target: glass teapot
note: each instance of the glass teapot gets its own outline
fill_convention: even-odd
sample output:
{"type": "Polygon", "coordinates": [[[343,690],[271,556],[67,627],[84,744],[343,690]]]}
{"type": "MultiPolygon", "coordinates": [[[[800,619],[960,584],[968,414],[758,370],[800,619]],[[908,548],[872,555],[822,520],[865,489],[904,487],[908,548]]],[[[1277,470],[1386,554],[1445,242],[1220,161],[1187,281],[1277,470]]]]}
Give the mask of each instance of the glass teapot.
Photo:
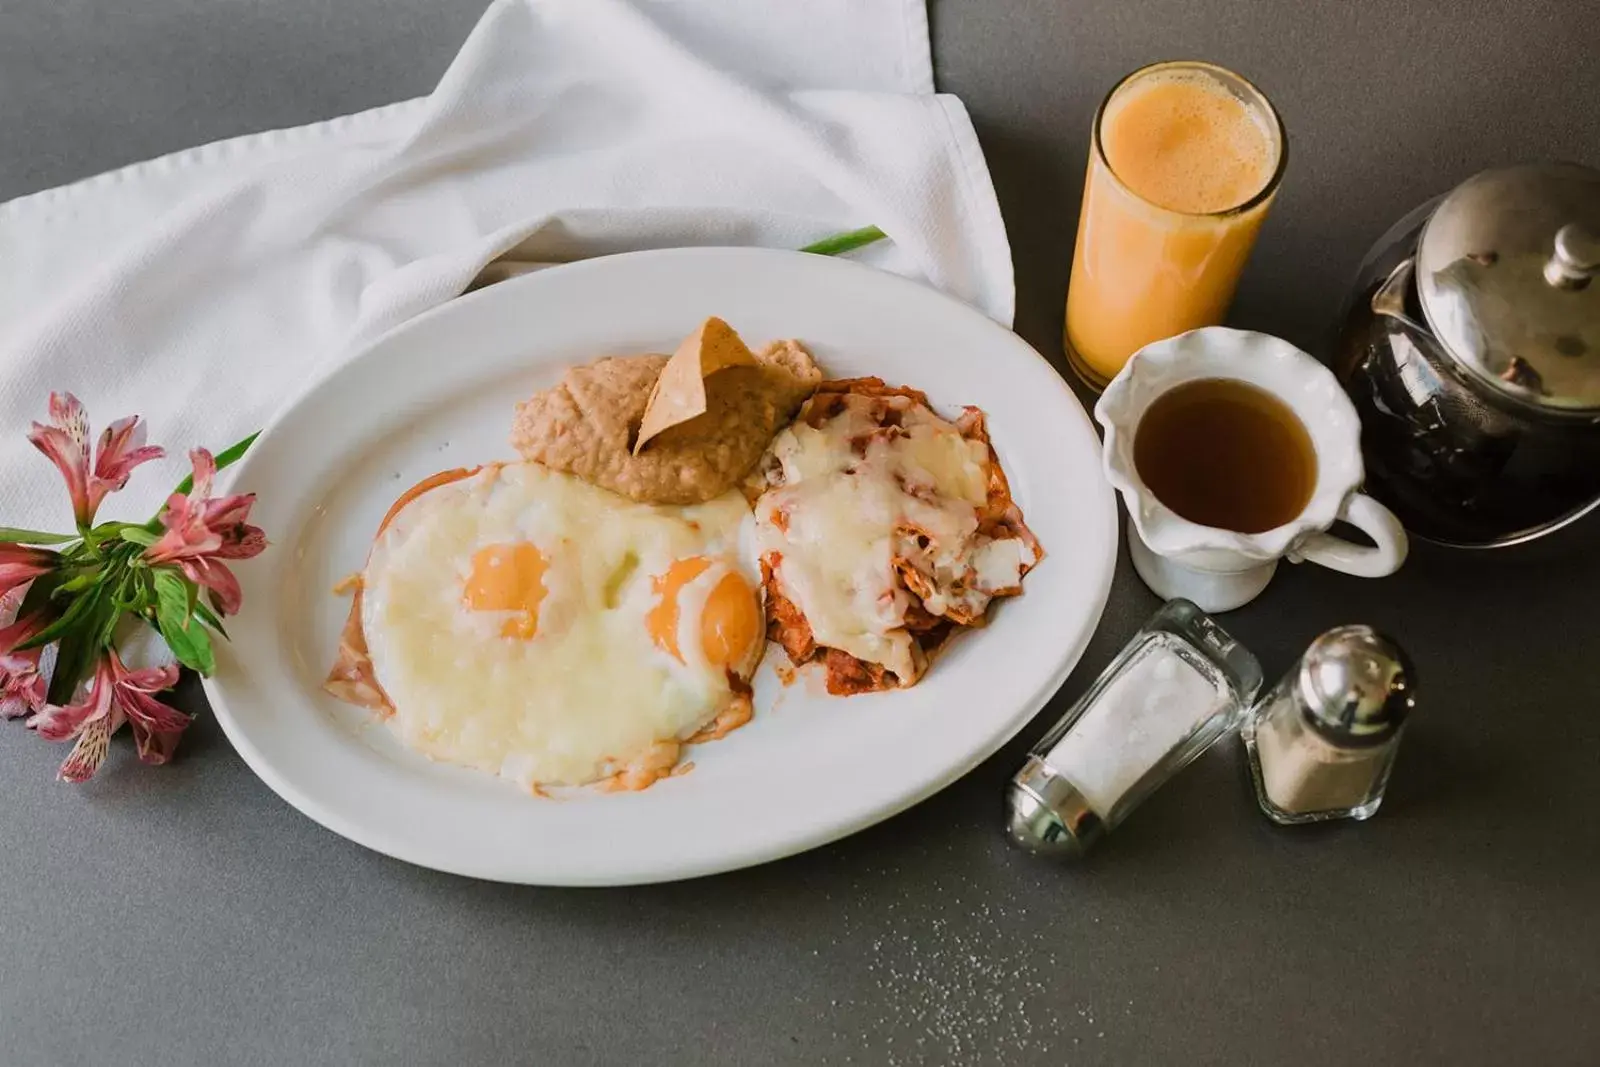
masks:
{"type": "Polygon", "coordinates": [[[1368,492],[1393,510],[1412,535],[1462,547],[1493,547],[1527,541],[1571,523],[1600,505],[1600,264],[1600,171],[1572,163],[1533,163],[1485,171],[1402,218],[1368,253],[1342,314],[1332,367],[1360,412],[1368,492]]]}

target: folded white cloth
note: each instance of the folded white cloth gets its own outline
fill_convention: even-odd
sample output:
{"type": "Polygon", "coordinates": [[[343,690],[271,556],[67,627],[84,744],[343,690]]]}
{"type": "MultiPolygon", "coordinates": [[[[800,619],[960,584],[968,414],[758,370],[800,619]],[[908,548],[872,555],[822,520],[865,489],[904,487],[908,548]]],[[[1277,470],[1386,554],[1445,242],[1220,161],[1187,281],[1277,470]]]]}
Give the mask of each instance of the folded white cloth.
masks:
{"type": "Polygon", "coordinates": [[[28,420],[43,418],[50,389],[76,392],[98,426],[125,414],[142,413],[170,458],[143,470],[105,508],[105,518],[150,514],[187,466],[183,451],[198,444],[218,450],[249,432],[353,346],[463,291],[494,261],[545,264],[641,248],[722,243],[794,248],[841,230],[876,224],[892,239],[857,254],[881,267],[928,281],[1009,325],[1014,301],[1009,247],[981,152],[964,109],[953,97],[934,94],[924,0],[496,0],[430,96],[312,126],[213,144],[0,205],[0,523],[29,527],[66,527],[71,514],[53,468],[23,440],[28,420]]]}

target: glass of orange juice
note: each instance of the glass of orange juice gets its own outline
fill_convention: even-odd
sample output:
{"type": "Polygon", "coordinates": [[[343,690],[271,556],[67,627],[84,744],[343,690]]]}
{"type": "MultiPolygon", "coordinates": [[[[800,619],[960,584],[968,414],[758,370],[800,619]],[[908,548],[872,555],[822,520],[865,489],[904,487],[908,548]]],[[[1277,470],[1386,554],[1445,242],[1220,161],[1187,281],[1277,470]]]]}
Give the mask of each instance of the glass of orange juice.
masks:
{"type": "Polygon", "coordinates": [[[1194,328],[1220,324],[1284,172],[1287,150],[1283,125],[1266,97],[1243,77],[1208,63],[1174,60],[1139,69],[1117,84],[1097,110],[1066,305],[1064,345],[1071,367],[1097,391],[1144,345],[1194,328]]]}

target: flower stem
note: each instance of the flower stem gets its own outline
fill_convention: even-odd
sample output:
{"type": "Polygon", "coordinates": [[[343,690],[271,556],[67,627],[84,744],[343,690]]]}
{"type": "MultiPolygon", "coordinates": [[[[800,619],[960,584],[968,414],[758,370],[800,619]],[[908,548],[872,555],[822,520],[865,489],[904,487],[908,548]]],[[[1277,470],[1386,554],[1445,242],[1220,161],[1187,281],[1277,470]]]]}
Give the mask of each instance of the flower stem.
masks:
{"type": "Polygon", "coordinates": [[[876,226],[869,226],[864,228],[833,235],[801,248],[800,252],[830,256],[843,254],[886,238],[884,232],[876,226]]]}

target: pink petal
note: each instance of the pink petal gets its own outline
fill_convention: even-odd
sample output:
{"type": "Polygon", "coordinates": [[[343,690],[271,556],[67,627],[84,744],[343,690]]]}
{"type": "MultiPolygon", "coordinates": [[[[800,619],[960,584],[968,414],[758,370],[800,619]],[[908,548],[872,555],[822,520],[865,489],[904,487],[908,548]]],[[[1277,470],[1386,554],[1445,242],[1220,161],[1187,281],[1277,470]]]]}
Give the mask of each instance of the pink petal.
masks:
{"type": "Polygon", "coordinates": [[[154,698],[151,694],[168,689],[177,682],[179,673],[176,665],[128,670],[113,650],[110,654],[112,673],[116,680],[116,699],[119,710],[130,723],[141,760],[149,764],[164,764],[175,750],[182,733],[192,721],[192,717],[154,698]]]}
{"type": "Polygon", "coordinates": [[[255,500],[255,494],[239,494],[225,497],[215,498],[205,501],[203,511],[203,518],[206,525],[213,528],[220,529],[241,524],[247,521],[249,511],[255,500]]]}
{"type": "MultiPolygon", "coordinates": [[[[17,620],[0,630],[0,718],[13,718],[41,710],[46,704],[47,681],[39,672],[43,648],[15,652],[15,646],[29,639],[46,625],[50,618],[47,612],[39,611],[23,619],[17,620]]],[[[12,598],[10,593],[0,599],[0,613],[11,614],[15,608],[2,602],[12,598]]]]}
{"type": "MultiPolygon", "coordinates": [[[[163,536],[145,552],[145,558],[154,563],[170,562],[216,551],[223,545],[225,532],[207,520],[208,504],[201,492],[202,488],[209,491],[211,475],[207,463],[193,456],[195,487],[187,497],[177,494],[170,495],[160,519],[165,529],[163,536]]],[[[196,450],[208,460],[210,455],[196,450]]]]}
{"type": "Polygon", "coordinates": [[[222,545],[221,549],[216,550],[216,556],[221,560],[246,560],[267,550],[267,534],[257,526],[245,526],[245,533],[240,534],[238,541],[222,545]]]}
{"type": "Polygon", "coordinates": [[[47,740],[63,741],[80,734],[94,723],[117,714],[113,706],[114,682],[108,660],[102,659],[88,690],[79,702],[71,705],[48,705],[30,717],[25,724],[47,740]]]}
{"type": "Polygon", "coordinates": [[[9,625],[16,621],[17,614],[25,597],[29,586],[22,585],[0,594],[0,624],[9,625]]]}
{"type": "Polygon", "coordinates": [[[7,563],[0,560],[0,590],[7,591],[35,578],[51,569],[47,567],[30,566],[22,563],[7,563]]]}
{"type": "Polygon", "coordinates": [[[124,691],[119,694],[119,702],[124,716],[139,728],[153,732],[180,733],[192,723],[191,716],[146,694],[124,691]]]}
{"type": "Polygon", "coordinates": [[[170,507],[162,516],[162,522],[168,525],[166,531],[156,543],[148,548],[144,554],[146,560],[156,565],[213,553],[222,547],[222,537],[190,519],[188,515],[174,512],[170,507]]]}
{"type": "Polygon", "coordinates": [[[187,577],[211,591],[213,603],[222,615],[236,614],[242,603],[242,592],[236,578],[228,567],[214,558],[201,557],[182,561],[180,565],[187,577]]]}
{"type": "Polygon", "coordinates": [[[43,650],[14,651],[16,645],[26,641],[46,625],[50,617],[46,611],[39,611],[24,619],[17,619],[16,615],[29,585],[24,584],[0,596],[0,619],[7,623],[0,631],[0,718],[12,719],[38,711],[44,708],[48,682],[38,671],[43,650]]]}
{"type": "Polygon", "coordinates": [[[204,500],[210,497],[211,488],[216,471],[215,459],[210,452],[203,448],[197,448],[190,451],[190,457],[193,470],[193,487],[190,494],[191,500],[204,500]]]}
{"type": "Polygon", "coordinates": [[[55,464],[67,483],[75,518],[81,524],[86,524],[94,517],[88,494],[89,466],[87,417],[76,397],[69,393],[52,393],[49,401],[50,427],[34,422],[27,438],[55,464]]]}
{"type": "Polygon", "coordinates": [[[137,415],[113,423],[103,431],[96,452],[93,473],[88,485],[88,497],[91,511],[96,510],[106,495],[124,487],[133,469],[142,463],[162,457],[165,450],[155,446],[144,446],[145,429],[137,415]]]}
{"type": "Polygon", "coordinates": [[[59,558],[57,553],[47,550],[12,544],[0,544],[0,594],[8,594],[54,568],[59,558]]]}
{"type": "Polygon", "coordinates": [[[12,562],[25,563],[48,569],[58,557],[57,553],[48,549],[13,543],[3,542],[0,546],[0,565],[12,562]]]}
{"type": "Polygon", "coordinates": [[[171,688],[176,685],[179,678],[179,668],[173,664],[129,670],[122,663],[116,652],[111,652],[112,666],[115,683],[120,690],[130,690],[137,693],[146,694],[157,693],[171,688]]]}
{"type": "Polygon", "coordinates": [[[148,731],[136,723],[132,725],[140,760],[149,765],[161,765],[167,763],[175,751],[182,737],[182,731],[148,731]]]}
{"type": "Polygon", "coordinates": [[[0,543],[0,569],[26,569],[38,574],[52,569],[60,555],[52,550],[13,543],[0,543]]]}
{"type": "Polygon", "coordinates": [[[42,710],[46,705],[47,681],[38,671],[42,648],[25,652],[0,655],[0,718],[11,719],[42,710]]]}
{"type": "Polygon", "coordinates": [[[111,423],[102,433],[95,454],[94,476],[109,481],[125,480],[132,468],[150,459],[160,458],[165,452],[157,446],[145,446],[146,428],[138,416],[131,416],[111,423]]]}
{"type": "Polygon", "coordinates": [[[264,531],[254,526],[242,525],[236,528],[231,538],[226,538],[221,546],[213,553],[218,559],[247,559],[258,555],[269,546],[264,531]]]}
{"type": "Polygon", "coordinates": [[[36,666],[40,650],[36,649],[21,653],[14,653],[15,646],[28,640],[45,627],[51,619],[47,611],[36,611],[26,618],[13,620],[10,624],[0,629],[0,672],[6,669],[7,661],[13,654],[18,657],[30,658],[36,666]]]}
{"type": "Polygon", "coordinates": [[[34,713],[46,706],[47,682],[42,675],[35,673],[23,678],[10,679],[0,695],[0,717],[13,720],[34,713]]]}
{"type": "Polygon", "coordinates": [[[80,783],[92,777],[105,760],[111,736],[121,724],[121,720],[113,715],[91,721],[86,727],[73,749],[58,771],[58,780],[74,783],[80,783]]]}
{"type": "Polygon", "coordinates": [[[251,493],[208,499],[215,471],[215,460],[202,448],[191,452],[195,488],[187,497],[172,495],[161,518],[165,533],[143,553],[146,561],[154,565],[177,563],[191,580],[211,590],[213,602],[224,615],[238,612],[242,596],[236,577],[221,560],[252,558],[268,547],[264,532],[246,521],[256,498],[251,493]]]}
{"type": "Polygon", "coordinates": [[[88,435],[87,415],[79,401],[71,392],[58,393],[52,392],[49,398],[49,413],[52,424],[56,427],[71,434],[80,446],[86,446],[88,435]]]}
{"type": "Polygon", "coordinates": [[[172,493],[168,497],[163,510],[162,519],[163,523],[169,526],[178,525],[191,521],[190,516],[191,510],[191,497],[177,493],[172,493]]]}

